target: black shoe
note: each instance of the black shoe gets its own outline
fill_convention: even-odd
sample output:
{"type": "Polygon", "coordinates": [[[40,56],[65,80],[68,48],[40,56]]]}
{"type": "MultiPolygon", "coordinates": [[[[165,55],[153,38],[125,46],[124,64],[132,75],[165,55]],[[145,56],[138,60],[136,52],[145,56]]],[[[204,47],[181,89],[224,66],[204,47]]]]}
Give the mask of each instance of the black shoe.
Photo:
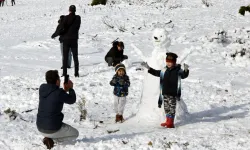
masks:
{"type": "Polygon", "coordinates": [[[75,77],[79,77],[79,73],[77,73],[76,72],[75,77]]]}
{"type": "Polygon", "coordinates": [[[47,147],[47,149],[50,149],[54,147],[54,141],[50,138],[45,137],[43,140],[44,145],[48,146],[47,147]]]}
{"type": "Polygon", "coordinates": [[[63,66],[60,68],[63,69],[63,66]]]}
{"type": "Polygon", "coordinates": [[[66,68],[70,69],[72,67],[69,66],[66,68]]]}

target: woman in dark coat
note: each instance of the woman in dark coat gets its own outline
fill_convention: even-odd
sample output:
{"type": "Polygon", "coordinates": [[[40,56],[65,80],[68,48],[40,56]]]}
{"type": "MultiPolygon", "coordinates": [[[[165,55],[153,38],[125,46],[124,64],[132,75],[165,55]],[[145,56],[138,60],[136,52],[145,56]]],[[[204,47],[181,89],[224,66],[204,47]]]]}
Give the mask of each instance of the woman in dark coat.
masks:
{"type": "Polygon", "coordinates": [[[114,43],[113,41],[113,46],[107,54],[106,53],[105,60],[108,64],[108,66],[115,66],[120,63],[126,59],[128,59],[128,56],[124,55],[123,56],[124,50],[124,43],[120,41],[115,41],[114,43]]]}
{"type": "MultiPolygon", "coordinates": [[[[55,37],[59,36],[60,46],[62,58],[62,65],[63,63],[63,41],[61,33],[60,33],[63,27],[62,28],[62,24],[64,20],[64,17],[66,16],[62,15],[58,21],[58,25],[54,34],[50,37],[54,39],[55,37]]],[[[71,51],[69,51],[68,60],[67,68],[71,68],[72,56],[71,51]]],[[[62,70],[63,68],[63,64],[61,68],[62,70]]]]}

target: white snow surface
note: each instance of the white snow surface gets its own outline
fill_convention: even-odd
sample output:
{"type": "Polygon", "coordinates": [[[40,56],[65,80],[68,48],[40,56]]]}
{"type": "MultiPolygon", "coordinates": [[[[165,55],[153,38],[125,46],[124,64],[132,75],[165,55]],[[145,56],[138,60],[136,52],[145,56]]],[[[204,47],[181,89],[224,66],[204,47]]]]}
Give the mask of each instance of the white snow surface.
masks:
{"type": "MultiPolygon", "coordinates": [[[[134,4],[130,5],[126,2],[113,5],[92,7],[87,4],[91,2],[80,0],[18,0],[15,6],[0,7],[0,90],[0,150],[42,150],[46,148],[42,143],[42,137],[37,130],[35,122],[39,97],[37,89],[45,80],[44,73],[50,69],[58,69],[62,74],[61,65],[61,58],[58,39],[54,40],[50,38],[56,27],[59,16],[63,14],[67,14],[69,5],[76,4],[77,12],[82,18],[79,43],[80,78],[73,78],[73,69],[69,70],[70,78],[73,80],[78,102],[84,95],[87,101],[86,106],[88,112],[87,121],[79,121],[80,115],[77,104],[63,106],[64,122],[69,124],[78,129],[80,133],[76,143],[56,145],[53,149],[68,150],[108,150],[112,149],[131,150],[215,150],[248,150],[250,146],[250,117],[249,113],[250,105],[250,61],[249,57],[250,43],[249,36],[250,32],[250,14],[246,13],[245,17],[239,15],[238,10],[240,6],[249,4],[249,0],[210,0],[212,7],[207,7],[199,0],[188,1],[184,0],[170,0],[166,3],[134,4]],[[164,26],[170,32],[171,44],[169,50],[179,55],[179,62],[190,64],[190,76],[182,82],[182,97],[185,102],[190,113],[186,119],[176,122],[176,128],[172,129],[161,128],[159,124],[147,124],[146,120],[136,118],[141,121],[131,122],[140,108],[144,71],[136,70],[140,65],[141,57],[137,55],[131,45],[133,44],[141,50],[145,56],[150,56],[154,46],[151,38],[154,28],[164,26]],[[127,72],[130,77],[131,83],[124,115],[127,120],[122,124],[114,124],[113,99],[113,88],[108,84],[114,74],[114,69],[108,67],[104,60],[104,56],[111,46],[111,42],[118,37],[125,43],[125,52],[129,57],[127,64],[127,72]],[[4,110],[10,108],[14,110],[20,115],[16,120],[9,121],[4,114],[4,110]],[[210,40],[218,37],[216,33],[223,30],[227,32],[228,37],[224,43],[219,39],[210,40]],[[242,57],[238,55],[233,59],[230,55],[245,48],[248,53],[242,57]],[[106,130],[118,130],[116,133],[108,134],[106,130]],[[114,27],[110,28],[105,25],[105,21],[114,27]],[[30,112],[21,113],[30,109],[36,109],[30,112]],[[125,32],[119,31],[125,28],[125,32]],[[103,125],[98,121],[104,121],[103,125]],[[152,145],[147,144],[152,141],[152,145]],[[167,23],[172,20],[171,24],[167,23]]],[[[149,116],[151,112],[144,110],[149,116]]]]}

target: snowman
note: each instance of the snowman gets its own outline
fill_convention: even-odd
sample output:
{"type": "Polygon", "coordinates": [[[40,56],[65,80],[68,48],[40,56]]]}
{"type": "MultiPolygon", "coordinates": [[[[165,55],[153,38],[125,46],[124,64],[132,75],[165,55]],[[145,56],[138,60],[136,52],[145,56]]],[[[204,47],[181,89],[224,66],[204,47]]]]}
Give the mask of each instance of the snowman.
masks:
{"type": "MultiPolygon", "coordinates": [[[[165,113],[163,107],[162,108],[158,108],[158,103],[160,92],[160,78],[154,76],[150,74],[145,71],[145,74],[143,86],[143,90],[141,100],[141,104],[138,112],[136,116],[138,119],[138,123],[141,122],[149,124],[153,124],[157,125],[165,119],[165,113]]],[[[168,32],[165,29],[161,28],[156,28],[153,33],[152,39],[154,46],[151,57],[147,58],[142,58],[146,60],[143,60],[148,62],[149,66],[157,70],[162,70],[166,65],[166,54],[171,43],[171,42],[168,36],[168,32]]]]}

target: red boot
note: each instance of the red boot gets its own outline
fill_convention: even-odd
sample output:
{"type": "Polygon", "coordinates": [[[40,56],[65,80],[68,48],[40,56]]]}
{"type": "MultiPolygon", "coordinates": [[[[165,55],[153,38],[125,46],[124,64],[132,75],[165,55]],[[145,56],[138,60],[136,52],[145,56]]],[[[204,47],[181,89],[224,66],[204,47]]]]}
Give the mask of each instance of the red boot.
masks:
{"type": "Polygon", "coordinates": [[[174,128],[174,118],[172,117],[166,117],[166,122],[161,124],[161,126],[168,128],[174,128]]]}
{"type": "Polygon", "coordinates": [[[167,125],[167,116],[166,118],[166,122],[162,123],[161,124],[162,127],[166,127],[167,125]]]}
{"type": "Polygon", "coordinates": [[[170,118],[167,118],[167,126],[166,124],[167,128],[174,128],[174,118],[170,117],[172,118],[168,117],[170,118]]]}

